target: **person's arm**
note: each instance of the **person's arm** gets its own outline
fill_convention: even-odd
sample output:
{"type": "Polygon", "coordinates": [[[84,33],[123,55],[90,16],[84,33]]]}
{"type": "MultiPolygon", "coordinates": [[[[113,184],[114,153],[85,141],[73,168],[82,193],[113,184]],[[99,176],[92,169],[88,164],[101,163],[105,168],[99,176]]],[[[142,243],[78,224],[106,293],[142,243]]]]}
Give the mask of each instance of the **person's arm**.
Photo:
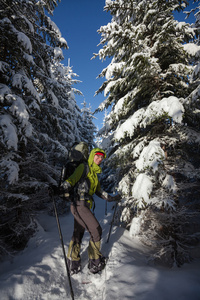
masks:
{"type": "Polygon", "coordinates": [[[84,165],[83,163],[79,165],[75,170],[73,174],[62,183],[61,184],[61,189],[62,187],[65,191],[69,191],[81,178],[84,170],[84,165]]]}
{"type": "Polygon", "coordinates": [[[95,194],[99,197],[109,202],[118,201],[122,200],[121,199],[121,196],[119,195],[112,196],[110,195],[105,191],[100,188],[101,189],[97,190],[95,194]]]}

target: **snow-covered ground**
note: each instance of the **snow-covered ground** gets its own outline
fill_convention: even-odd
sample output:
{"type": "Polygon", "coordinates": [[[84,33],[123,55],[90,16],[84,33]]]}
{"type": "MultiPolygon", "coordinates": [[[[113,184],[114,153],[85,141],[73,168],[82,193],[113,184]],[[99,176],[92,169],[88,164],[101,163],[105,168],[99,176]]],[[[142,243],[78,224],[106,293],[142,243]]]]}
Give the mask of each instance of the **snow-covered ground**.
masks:
{"type": "MultiPolygon", "coordinates": [[[[192,264],[187,264],[180,268],[169,269],[162,267],[151,266],[147,264],[147,249],[136,239],[131,238],[128,231],[121,228],[114,227],[108,244],[106,243],[113,212],[111,209],[112,204],[108,204],[108,212],[107,216],[104,215],[105,207],[105,201],[96,197],[96,208],[95,213],[102,226],[103,230],[102,251],[104,255],[109,256],[106,268],[101,275],[97,274],[96,275],[88,274],[87,267],[87,247],[89,239],[88,233],[85,234],[82,249],[82,262],[83,270],[81,274],[73,275],[71,280],[74,293],[74,298],[78,300],[123,300],[127,299],[148,300],[196,300],[200,299],[200,260],[195,260],[192,264]]],[[[71,299],[70,291],[67,276],[64,260],[55,217],[50,216],[44,212],[38,216],[39,231],[30,241],[27,248],[13,259],[12,263],[6,261],[0,264],[0,300],[54,300],[71,299]]],[[[60,221],[65,245],[68,245],[72,234],[73,226],[73,219],[70,213],[60,218],[60,221]]]]}

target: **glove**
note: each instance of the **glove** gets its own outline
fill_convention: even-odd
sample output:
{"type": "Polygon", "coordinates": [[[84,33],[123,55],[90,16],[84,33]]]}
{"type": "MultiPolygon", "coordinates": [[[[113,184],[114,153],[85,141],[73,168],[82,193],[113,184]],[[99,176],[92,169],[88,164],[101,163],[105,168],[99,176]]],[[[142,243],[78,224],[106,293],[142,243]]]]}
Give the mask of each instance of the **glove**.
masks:
{"type": "Polygon", "coordinates": [[[118,195],[112,196],[112,201],[119,202],[121,201],[121,197],[118,193],[118,195]]]}
{"type": "Polygon", "coordinates": [[[59,187],[53,184],[50,184],[48,190],[49,195],[51,196],[57,194],[59,194],[60,189],[58,188],[59,187]]]}
{"type": "Polygon", "coordinates": [[[61,183],[60,187],[61,193],[65,192],[69,192],[70,188],[71,190],[71,184],[67,181],[65,181],[61,183]]]}

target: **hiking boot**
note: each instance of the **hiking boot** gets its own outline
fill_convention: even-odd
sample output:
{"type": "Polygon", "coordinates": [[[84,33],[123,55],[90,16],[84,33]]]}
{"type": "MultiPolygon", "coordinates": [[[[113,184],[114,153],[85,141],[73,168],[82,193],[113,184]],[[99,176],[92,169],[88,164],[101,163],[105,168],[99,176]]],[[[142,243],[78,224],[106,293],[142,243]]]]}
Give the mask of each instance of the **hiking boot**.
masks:
{"type": "Polygon", "coordinates": [[[105,268],[106,262],[106,258],[104,257],[100,257],[97,259],[89,259],[88,267],[90,272],[94,274],[95,274],[101,271],[105,268]]]}
{"type": "Polygon", "coordinates": [[[68,257],[67,259],[67,264],[71,275],[79,273],[81,270],[81,262],[80,260],[76,261],[70,260],[68,257]]]}

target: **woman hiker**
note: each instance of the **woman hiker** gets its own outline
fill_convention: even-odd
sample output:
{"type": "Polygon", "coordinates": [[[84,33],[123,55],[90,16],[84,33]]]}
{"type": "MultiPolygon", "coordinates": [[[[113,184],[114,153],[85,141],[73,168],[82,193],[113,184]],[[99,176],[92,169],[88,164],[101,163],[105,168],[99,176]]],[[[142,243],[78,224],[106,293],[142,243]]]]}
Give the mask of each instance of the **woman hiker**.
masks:
{"type": "Polygon", "coordinates": [[[112,196],[101,189],[97,174],[102,172],[100,165],[103,160],[106,156],[105,151],[99,148],[94,148],[89,155],[88,164],[85,178],[81,178],[85,167],[83,163],[78,166],[74,172],[61,186],[65,191],[69,191],[72,187],[76,185],[76,192],[74,196],[74,200],[71,205],[71,211],[74,217],[74,229],[71,241],[70,242],[67,257],[67,261],[71,274],[78,273],[81,269],[81,262],[80,253],[81,243],[85,230],[89,231],[90,237],[88,252],[89,261],[88,266],[89,270],[94,274],[102,270],[105,266],[105,258],[100,251],[102,231],[102,229],[99,223],[91,211],[93,204],[93,200],[92,195],[94,194],[110,202],[113,201],[120,201],[120,195],[112,196]]]}

